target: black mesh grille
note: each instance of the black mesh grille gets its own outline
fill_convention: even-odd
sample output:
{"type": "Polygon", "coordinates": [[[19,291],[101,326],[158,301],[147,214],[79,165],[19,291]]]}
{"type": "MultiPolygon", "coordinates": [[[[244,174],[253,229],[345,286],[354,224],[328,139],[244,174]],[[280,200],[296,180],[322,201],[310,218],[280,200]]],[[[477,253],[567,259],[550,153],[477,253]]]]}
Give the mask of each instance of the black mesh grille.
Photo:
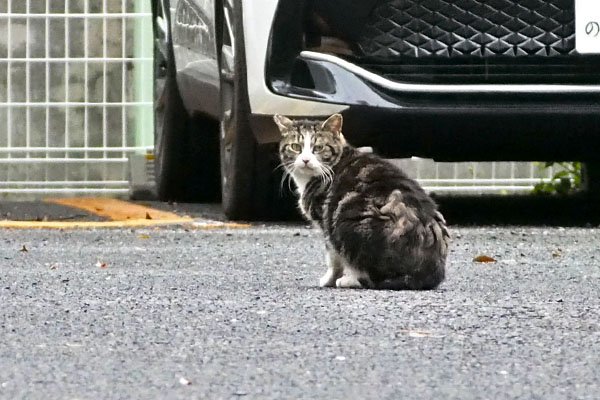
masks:
{"type": "Polygon", "coordinates": [[[573,54],[575,45],[574,0],[556,0],[552,1],[534,0],[462,0],[456,1],[434,0],[396,0],[378,5],[367,23],[360,40],[359,45],[366,56],[385,59],[401,57],[419,58],[440,57],[521,57],[525,56],[548,57],[573,54]]]}
{"type": "Polygon", "coordinates": [[[575,52],[574,0],[423,0],[393,0],[380,3],[372,12],[357,42],[359,50],[359,63],[395,79],[436,82],[564,82],[599,82],[597,71],[598,57],[582,57],[575,52]]]}

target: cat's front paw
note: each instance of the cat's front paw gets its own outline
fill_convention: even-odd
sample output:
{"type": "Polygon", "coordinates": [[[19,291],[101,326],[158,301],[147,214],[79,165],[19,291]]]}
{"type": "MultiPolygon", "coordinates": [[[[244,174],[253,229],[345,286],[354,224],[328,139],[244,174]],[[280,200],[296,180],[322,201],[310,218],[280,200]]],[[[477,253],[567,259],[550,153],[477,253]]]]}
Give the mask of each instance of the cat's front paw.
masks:
{"type": "Polygon", "coordinates": [[[336,280],[336,287],[341,288],[361,288],[363,287],[359,281],[356,277],[346,275],[336,280]]]}
{"type": "Polygon", "coordinates": [[[336,281],[335,277],[332,272],[328,270],[320,279],[319,282],[319,286],[322,287],[335,287],[336,283],[336,281]]]}

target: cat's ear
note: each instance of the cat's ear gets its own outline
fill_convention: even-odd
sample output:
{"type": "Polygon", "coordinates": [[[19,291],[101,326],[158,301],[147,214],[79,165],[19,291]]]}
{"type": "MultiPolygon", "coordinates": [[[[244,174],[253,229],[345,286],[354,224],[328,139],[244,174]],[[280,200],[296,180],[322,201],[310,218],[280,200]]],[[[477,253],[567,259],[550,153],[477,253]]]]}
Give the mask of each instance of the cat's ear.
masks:
{"type": "Polygon", "coordinates": [[[284,134],[293,129],[294,126],[294,122],[288,118],[279,114],[274,114],[273,119],[278,126],[281,132],[284,134]]]}
{"type": "Polygon", "coordinates": [[[342,127],[343,119],[341,114],[334,114],[331,116],[323,123],[321,129],[329,131],[337,135],[340,135],[342,127]]]}

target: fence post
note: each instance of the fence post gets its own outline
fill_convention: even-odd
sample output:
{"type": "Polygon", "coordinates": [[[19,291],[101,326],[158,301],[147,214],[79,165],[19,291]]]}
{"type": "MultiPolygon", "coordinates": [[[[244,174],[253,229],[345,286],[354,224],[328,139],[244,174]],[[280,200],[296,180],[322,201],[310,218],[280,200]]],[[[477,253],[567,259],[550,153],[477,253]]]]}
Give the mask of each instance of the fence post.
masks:
{"type": "MultiPolygon", "coordinates": [[[[134,78],[135,102],[153,101],[153,60],[146,60],[153,57],[153,43],[152,22],[151,18],[136,18],[134,29],[134,53],[136,60],[134,78]]],[[[154,142],[154,124],[153,107],[146,105],[137,105],[135,112],[135,147],[153,146],[154,142]]],[[[150,5],[150,0],[135,0],[135,13],[146,13],[151,12],[150,5]]]]}

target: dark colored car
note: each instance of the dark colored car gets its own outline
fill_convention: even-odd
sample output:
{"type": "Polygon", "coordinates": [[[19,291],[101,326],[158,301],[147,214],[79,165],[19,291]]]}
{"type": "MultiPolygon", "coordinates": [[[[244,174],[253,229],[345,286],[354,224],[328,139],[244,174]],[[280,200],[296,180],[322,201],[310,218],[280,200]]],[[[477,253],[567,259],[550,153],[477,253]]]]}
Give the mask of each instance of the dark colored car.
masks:
{"type": "Polygon", "coordinates": [[[361,0],[157,0],[153,2],[155,45],[156,172],[159,195],[164,200],[206,200],[221,197],[226,216],[236,219],[268,218],[286,212],[289,200],[282,194],[276,149],[279,134],[271,117],[276,113],[292,117],[323,117],[339,111],[344,115],[344,135],[354,146],[370,146],[378,153],[388,157],[419,156],[443,160],[537,160],[556,161],[577,160],[585,162],[590,191],[598,186],[600,154],[600,3],[595,0],[361,0]]]}

